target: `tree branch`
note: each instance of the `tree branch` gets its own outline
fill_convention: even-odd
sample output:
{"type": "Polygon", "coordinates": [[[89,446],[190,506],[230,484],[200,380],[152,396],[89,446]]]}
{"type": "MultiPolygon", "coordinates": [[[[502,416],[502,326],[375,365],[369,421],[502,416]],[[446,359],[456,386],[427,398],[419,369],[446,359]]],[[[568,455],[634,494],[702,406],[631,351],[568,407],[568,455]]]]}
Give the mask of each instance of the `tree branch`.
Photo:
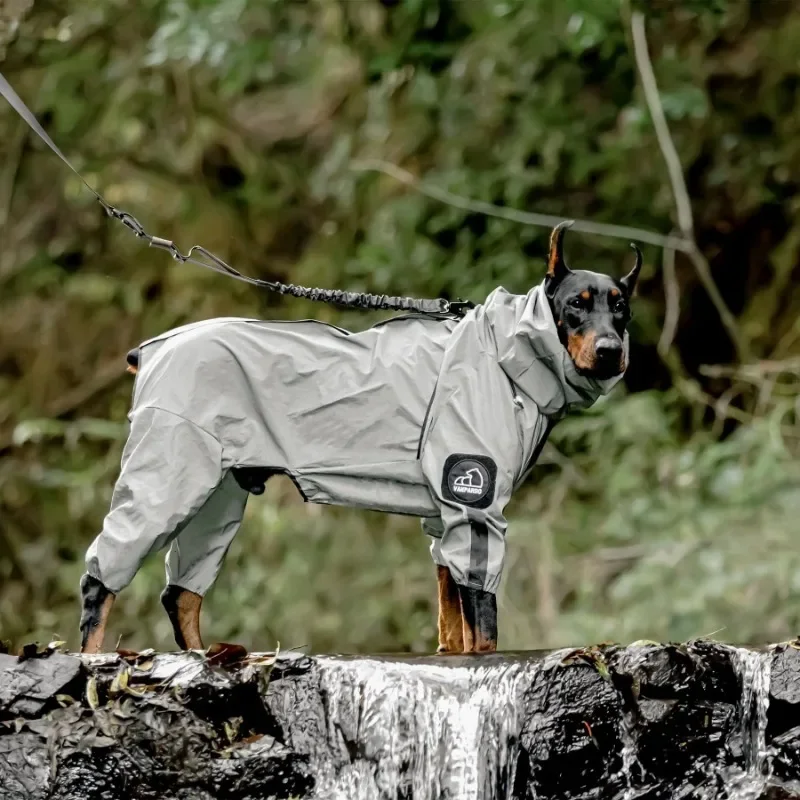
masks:
{"type": "Polygon", "coordinates": [[[667,354],[671,347],[675,337],[680,317],[680,292],[675,269],[675,249],[666,246],[663,250],[663,259],[662,264],[665,301],[665,317],[661,335],[658,342],[657,349],[662,358],[667,354]]]}
{"type": "MultiPolygon", "coordinates": [[[[449,205],[473,213],[479,213],[528,225],[550,228],[563,221],[563,217],[533,212],[526,212],[460,196],[443,189],[425,184],[410,172],[389,162],[377,159],[351,161],[351,169],[358,172],[379,172],[390,176],[426,196],[449,205]]],[[[663,235],[655,232],[633,227],[592,222],[587,220],[576,220],[571,230],[597,235],[628,240],[634,239],[646,243],[662,247],[668,247],[689,253],[693,243],[681,237],[663,235]]]]}
{"type": "Polygon", "coordinates": [[[679,229],[686,239],[694,241],[694,227],[690,200],[684,178],[682,166],[669,129],[660,99],[657,84],[648,51],[644,16],[642,12],[636,11],[632,13],[631,22],[635,60],[650,114],[655,130],[659,146],[667,166],[672,190],[676,205],[679,229]]]}
{"type": "Polygon", "coordinates": [[[684,242],[689,246],[683,250],[692,263],[736,349],[740,362],[749,359],[749,347],[739,329],[735,318],[727,306],[713,279],[708,261],[698,248],[694,236],[694,227],[690,200],[686,186],[680,161],[666,121],[648,50],[644,14],[635,10],[631,16],[631,26],[636,64],[648,108],[654,127],[658,143],[666,164],[677,211],[678,223],[684,242]]]}

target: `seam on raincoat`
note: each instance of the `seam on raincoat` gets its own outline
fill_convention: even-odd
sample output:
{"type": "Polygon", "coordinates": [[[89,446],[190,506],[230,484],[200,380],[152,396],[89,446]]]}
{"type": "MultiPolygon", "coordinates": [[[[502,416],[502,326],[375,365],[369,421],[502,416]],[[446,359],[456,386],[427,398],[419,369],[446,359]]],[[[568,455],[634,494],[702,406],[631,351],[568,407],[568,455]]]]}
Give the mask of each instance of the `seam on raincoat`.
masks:
{"type": "Polygon", "coordinates": [[[176,417],[188,423],[197,429],[201,431],[216,441],[220,446],[222,452],[224,452],[223,442],[215,435],[199,424],[183,415],[172,410],[164,408],[158,405],[149,403],[137,408],[137,411],[149,408],[161,411],[168,414],[176,417]]]}

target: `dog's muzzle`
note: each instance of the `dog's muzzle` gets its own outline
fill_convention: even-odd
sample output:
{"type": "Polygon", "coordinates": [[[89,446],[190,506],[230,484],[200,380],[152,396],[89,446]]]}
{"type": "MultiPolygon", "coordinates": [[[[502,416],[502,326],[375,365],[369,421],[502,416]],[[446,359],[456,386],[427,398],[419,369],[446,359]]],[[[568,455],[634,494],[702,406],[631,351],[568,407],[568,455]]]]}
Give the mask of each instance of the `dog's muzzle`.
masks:
{"type": "Polygon", "coordinates": [[[593,371],[604,377],[612,377],[624,371],[625,365],[625,358],[622,342],[617,337],[605,336],[597,339],[595,343],[595,358],[593,371]]]}

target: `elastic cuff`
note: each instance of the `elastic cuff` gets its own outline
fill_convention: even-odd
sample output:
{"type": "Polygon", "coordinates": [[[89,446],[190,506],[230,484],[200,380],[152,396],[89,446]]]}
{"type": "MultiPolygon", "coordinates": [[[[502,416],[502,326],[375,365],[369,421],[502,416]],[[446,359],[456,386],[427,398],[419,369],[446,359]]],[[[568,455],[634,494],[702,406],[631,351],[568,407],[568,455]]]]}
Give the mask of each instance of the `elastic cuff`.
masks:
{"type": "Polygon", "coordinates": [[[185,581],[181,580],[177,581],[173,580],[168,580],[166,584],[167,587],[174,587],[191,592],[201,597],[204,597],[210,587],[201,588],[198,586],[193,584],[189,581],[185,581]]]}
{"type": "Polygon", "coordinates": [[[85,566],[85,570],[84,574],[87,575],[100,583],[106,589],[114,595],[118,595],[125,587],[115,587],[110,585],[100,574],[96,564],[96,560],[92,560],[92,563],[87,562],[85,566]]]}
{"type": "Polygon", "coordinates": [[[194,586],[190,582],[180,581],[182,582],[168,581],[165,588],[174,587],[181,590],[188,591],[203,598],[208,589],[200,590],[194,586]]]}

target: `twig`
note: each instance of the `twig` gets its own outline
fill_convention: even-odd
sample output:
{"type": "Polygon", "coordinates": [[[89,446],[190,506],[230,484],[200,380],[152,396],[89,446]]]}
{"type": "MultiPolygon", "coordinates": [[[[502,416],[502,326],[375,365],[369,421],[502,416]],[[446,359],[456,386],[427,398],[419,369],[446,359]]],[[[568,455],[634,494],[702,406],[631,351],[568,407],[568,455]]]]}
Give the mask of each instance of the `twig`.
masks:
{"type": "Polygon", "coordinates": [[[706,634],[704,634],[696,638],[703,639],[708,639],[723,631],[728,627],[724,626],[711,632],[706,634]]]}
{"type": "MultiPolygon", "coordinates": [[[[469,212],[482,214],[532,226],[551,227],[563,221],[563,217],[501,207],[487,202],[464,197],[422,182],[412,173],[392,163],[378,159],[352,161],[349,168],[358,172],[378,172],[388,175],[428,197],[469,212]]],[[[676,250],[689,253],[694,244],[680,237],[663,235],[655,232],[632,227],[593,222],[586,220],[576,220],[571,230],[597,235],[628,240],[632,239],[662,247],[670,247],[676,250]]]]}
{"type": "Polygon", "coordinates": [[[694,228],[690,200],[684,179],[682,166],[668,127],[659,95],[657,84],[648,51],[644,16],[642,12],[636,11],[632,13],[631,22],[635,58],[643,89],[660,148],[668,169],[673,195],[675,200],[680,231],[687,240],[694,241],[694,228]]]}
{"type": "Polygon", "coordinates": [[[666,246],[663,250],[663,277],[665,300],[665,316],[661,335],[658,342],[657,349],[662,358],[667,354],[674,340],[677,330],[680,314],[680,292],[675,269],[675,249],[666,246]]]}
{"type": "Polygon", "coordinates": [[[713,365],[703,365],[699,367],[700,374],[710,377],[734,377],[756,381],[763,381],[765,375],[773,375],[785,372],[795,374],[800,373],[800,358],[794,357],[784,360],[766,360],[739,366],[713,365]]]}
{"type": "MultiPolygon", "coordinates": [[[[753,414],[725,403],[724,398],[718,399],[705,392],[692,382],[684,381],[677,385],[678,391],[688,400],[706,406],[715,412],[718,418],[727,418],[743,424],[751,424],[758,418],[753,414]]],[[[780,424],[779,429],[781,435],[794,440],[800,440],[800,433],[795,426],[780,424]]]]}
{"type": "Polygon", "coordinates": [[[694,236],[694,227],[690,201],[680,161],[667,124],[648,50],[645,26],[645,18],[642,12],[636,11],[631,14],[631,26],[636,64],[648,108],[654,127],[658,143],[666,164],[677,211],[678,223],[682,236],[682,242],[689,245],[681,251],[686,253],[693,265],[735,347],[740,361],[748,360],[749,348],[738,327],[734,316],[730,311],[713,279],[708,261],[698,248],[694,236]]]}

